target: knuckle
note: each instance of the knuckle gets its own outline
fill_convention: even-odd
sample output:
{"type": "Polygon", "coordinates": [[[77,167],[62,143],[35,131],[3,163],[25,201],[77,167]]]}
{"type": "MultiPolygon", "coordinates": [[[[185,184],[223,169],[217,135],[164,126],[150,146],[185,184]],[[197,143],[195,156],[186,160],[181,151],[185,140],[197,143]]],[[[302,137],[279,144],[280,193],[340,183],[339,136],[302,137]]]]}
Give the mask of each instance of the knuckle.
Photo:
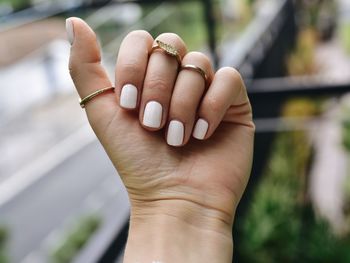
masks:
{"type": "Polygon", "coordinates": [[[210,77],[211,79],[213,72],[210,59],[204,54],[200,52],[194,51],[192,52],[187,53],[183,59],[183,63],[195,64],[197,66],[201,67],[210,77]]]}
{"type": "Polygon", "coordinates": [[[184,56],[184,60],[189,61],[201,61],[199,62],[203,63],[207,65],[210,65],[210,61],[208,57],[204,54],[200,52],[194,51],[187,53],[185,57],[184,56]]]}
{"type": "Polygon", "coordinates": [[[74,62],[70,62],[69,65],[69,71],[72,78],[72,79],[76,79],[80,78],[84,76],[88,76],[92,78],[104,78],[106,77],[104,69],[103,69],[99,63],[84,63],[74,62]]]}
{"type": "Polygon", "coordinates": [[[213,78],[213,70],[210,59],[204,54],[200,52],[194,51],[187,53],[183,59],[183,64],[192,64],[196,66],[201,68],[206,74],[209,79],[209,81],[210,83],[213,78]]]}
{"type": "Polygon", "coordinates": [[[187,51],[186,46],[184,42],[180,36],[174,33],[161,33],[156,39],[160,40],[175,46],[178,50],[181,55],[181,56],[185,55],[187,51]]]}
{"type": "Polygon", "coordinates": [[[145,87],[152,90],[157,90],[157,92],[162,93],[162,92],[166,92],[169,90],[169,86],[167,82],[163,79],[159,77],[151,77],[153,78],[149,78],[145,84],[145,87]]]}
{"type": "Polygon", "coordinates": [[[149,32],[148,32],[144,30],[133,30],[135,31],[131,31],[125,38],[133,38],[142,39],[153,40],[153,39],[149,32]]]}
{"type": "Polygon", "coordinates": [[[78,76],[82,71],[82,64],[80,60],[75,57],[71,57],[69,61],[69,71],[72,78],[78,76]]]}
{"type": "Polygon", "coordinates": [[[80,73],[90,69],[90,68],[99,66],[101,61],[101,55],[99,51],[97,50],[93,50],[93,51],[89,53],[86,57],[82,58],[75,54],[75,55],[72,54],[69,60],[69,65],[68,65],[71,76],[74,76],[80,73]]]}
{"type": "Polygon", "coordinates": [[[235,90],[240,94],[245,91],[245,87],[241,74],[235,68],[229,67],[224,67],[220,69],[219,69],[217,73],[217,74],[222,76],[226,83],[228,83],[231,88],[235,90]]]}
{"type": "Polygon", "coordinates": [[[243,81],[242,80],[241,74],[240,74],[237,69],[230,67],[224,67],[220,69],[219,69],[217,73],[217,74],[221,74],[230,79],[230,80],[235,82],[235,83],[243,81]]]}
{"type": "Polygon", "coordinates": [[[179,40],[181,39],[180,36],[175,33],[167,32],[165,33],[160,34],[157,38],[158,40],[158,38],[162,39],[166,38],[164,39],[179,40]]]}
{"type": "Polygon", "coordinates": [[[89,64],[100,64],[101,60],[101,55],[98,49],[96,49],[95,52],[92,52],[90,59],[88,62],[85,63],[89,64]]]}

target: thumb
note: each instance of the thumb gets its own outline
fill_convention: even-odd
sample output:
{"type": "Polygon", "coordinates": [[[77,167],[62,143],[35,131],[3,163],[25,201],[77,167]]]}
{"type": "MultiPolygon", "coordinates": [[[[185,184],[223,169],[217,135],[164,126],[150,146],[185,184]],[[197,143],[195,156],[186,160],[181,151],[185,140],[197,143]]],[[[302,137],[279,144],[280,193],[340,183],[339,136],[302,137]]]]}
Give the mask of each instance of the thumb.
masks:
{"type": "MultiPolygon", "coordinates": [[[[68,39],[71,44],[71,49],[69,63],[69,71],[80,98],[83,98],[100,89],[113,86],[112,85],[105,70],[101,64],[101,52],[94,32],[82,19],[73,17],[66,20],[66,27],[68,39]]],[[[113,117],[118,107],[114,94],[114,92],[109,91],[97,96],[87,103],[85,107],[89,121],[93,129],[97,132],[102,129],[103,130],[113,117]]]]}

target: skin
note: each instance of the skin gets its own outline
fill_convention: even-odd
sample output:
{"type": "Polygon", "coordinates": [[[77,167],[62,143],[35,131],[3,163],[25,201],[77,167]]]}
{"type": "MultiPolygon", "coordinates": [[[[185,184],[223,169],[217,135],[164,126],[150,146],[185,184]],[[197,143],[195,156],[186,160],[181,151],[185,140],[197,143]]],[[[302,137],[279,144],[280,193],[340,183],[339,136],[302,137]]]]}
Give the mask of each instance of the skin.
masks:
{"type": "MultiPolygon", "coordinates": [[[[185,44],[178,35],[167,33],[156,37],[176,47],[185,63],[198,65],[208,73],[210,85],[207,90],[202,76],[196,72],[185,70],[178,72],[178,64],[174,58],[161,52],[150,53],[154,40],[146,31],[134,31],[127,35],[122,44],[117,58],[115,92],[108,92],[96,97],[86,105],[86,111],[90,124],[122,179],[129,195],[131,207],[130,227],[124,262],[223,262],[231,262],[233,250],[232,235],[232,226],[236,208],[247,184],[251,168],[254,132],[251,108],[244,85],[239,73],[231,68],[221,68],[214,74],[209,59],[199,52],[187,52],[185,44]],[[154,99],[163,105],[162,122],[160,128],[149,128],[142,124],[145,104],[154,99]],[[177,147],[169,146],[166,141],[168,122],[175,119],[184,123],[185,129],[183,144],[177,147]],[[120,94],[123,84],[133,83],[138,89],[138,102],[136,109],[125,109],[119,106],[120,94]],[[210,127],[203,140],[197,140],[191,136],[195,122],[199,117],[208,121],[210,127]]],[[[71,75],[80,97],[84,97],[96,90],[112,85],[100,63],[100,52],[94,33],[85,22],[77,18],[70,18],[74,33],[69,66],[71,75]]]]}

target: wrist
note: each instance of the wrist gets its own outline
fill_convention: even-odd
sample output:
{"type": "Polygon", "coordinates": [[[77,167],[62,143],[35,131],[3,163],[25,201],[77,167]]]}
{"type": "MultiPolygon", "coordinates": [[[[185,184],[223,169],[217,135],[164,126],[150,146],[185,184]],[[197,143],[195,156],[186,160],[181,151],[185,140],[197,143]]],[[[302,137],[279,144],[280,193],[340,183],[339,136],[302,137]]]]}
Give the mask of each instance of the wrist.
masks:
{"type": "Polygon", "coordinates": [[[125,263],[133,262],[146,263],[156,261],[164,263],[181,262],[189,262],[193,263],[200,262],[223,263],[228,262],[232,262],[233,243],[232,238],[232,217],[214,209],[205,208],[200,205],[188,201],[178,200],[163,200],[144,203],[133,204],[131,211],[129,235],[125,255],[125,263]]]}

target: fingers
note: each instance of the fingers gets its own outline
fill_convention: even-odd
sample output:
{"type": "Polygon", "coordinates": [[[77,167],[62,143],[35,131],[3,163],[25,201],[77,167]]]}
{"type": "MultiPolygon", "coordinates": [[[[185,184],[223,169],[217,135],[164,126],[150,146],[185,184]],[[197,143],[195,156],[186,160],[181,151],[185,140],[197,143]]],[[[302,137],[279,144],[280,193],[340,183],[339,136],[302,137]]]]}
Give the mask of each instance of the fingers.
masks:
{"type": "MultiPolygon", "coordinates": [[[[198,72],[193,70],[184,69],[179,72],[173,92],[171,100],[169,114],[168,118],[169,122],[167,133],[167,144],[174,146],[180,146],[186,144],[190,138],[196,116],[197,109],[206,87],[206,82],[202,75],[198,72]]],[[[212,79],[213,71],[210,61],[204,54],[197,52],[190,52],[183,58],[182,65],[192,65],[201,69],[205,72],[209,79],[212,79]]]]}
{"type": "MultiPolygon", "coordinates": [[[[222,121],[253,127],[251,107],[247,95],[244,84],[239,73],[231,68],[222,68],[214,75],[210,60],[200,52],[191,52],[186,55],[186,46],[180,37],[171,33],[162,34],[157,39],[175,48],[182,59],[182,65],[190,65],[190,67],[180,69],[178,60],[162,50],[152,48],[155,42],[148,32],[142,31],[134,31],[123,40],[116,65],[116,100],[112,92],[106,93],[96,97],[86,105],[88,117],[94,129],[98,129],[112,119],[118,109],[118,105],[127,110],[139,110],[139,122],[146,129],[153,131],[161,129],[167,124],[166,139],[169,145],[178,146],[186,145],[191,136],[201,140],[210,138],[216,129],[222,121]],[[205,86],[213,80],[207,91],[205,86]],[[203,71],[208,78],[207,83],[204,78],[203,71]]],[[[78,18],[69,18],[66,22],[68,38],[72,46],[69,64],[70,73],[80,97],[83,98],[100,89],[111,86],[111,82],[101,64],[101,55],[99,46],[94,32],[84,21],[78,18]]]]}
{"type": "Polygon", "coordinates": [[[210,137],[221,122],[224,121],[253,127],[251,107],[249,101],[243,81],[239,73],[233,68],[226,67],[219,70],[215,75],[212,83],[209,89],[205,95],[198,110],[198,115],[199,117],[196,123],[193,133],[193,137],[200,139],[206,139],[210,137]]]}
{"type": "Polygon", "coordinates": [[[130,33],[125,37],[120,47],[116,67],[116,81],[115,85],[116,89],[115,93],[120,106],[125,109],[136,109],[140,100],[142,87],[146,72],[149,54],[152,48],[153,40],[152,36],[147,31],[138,30],[130,33]]]}
{"type": "MultiPolygon", "coordinates": [[[[82,20],[78,18],[70,18],[66,20],[66,26],[68,38],[72,46],[71,47],[69,66],[70,73],[78,93],[81,98],[83,98],[97,90],[111,86],[111,83],[107,75],[105,70],[100,63],[101,59],[100,49],[96,39],[96,36],[92,29],[82,20]]],[[[100,120],[102,121],[108,118],[99,118],[103,116],[107,117],[114,112],[116,105],[114,97],[111,92],[95,97],[95,98],[85,106],[89,119],[92,123],[96,120],[100,120]]]]}
{"type": "Polygon", "coordinates": [[[120,106],[126,109],[139,109],[139,121],[144,128],[151,131],[159,130],[166,126],[166,142],[172,146],[182,146],[189,142],[191,135],[199,140],[207,139],[211,136],[222,121],[246,125],[252,125],[251,109],[244,85],[240,75],[237,71],[231,68],[223,68],[214,75],[210,61],[204,54],[197,52],[186,53],[186,47],[182,40],[175,34],[162,34],[156,39],[175,47],[183,57],[181,65],[190,65],[191,67],[179,70],[177,59],[161,51],[152,50],[153,40],[149,34],[143,31],[134,31],[125,38],[121,47],[117,63],[116,76],[116,86],[120,91],[120,106]],[[213,80],[207,92],[205,87],[213,80]],[[203,78],[201,71],[205,73],[203,78]]]}
{"type": "MultiPolygon", "coordinates": [[[[179,64],[176,58],[168,54],[161,50],[154,50],[149,58],[148,65],[144,81],[140,106],[140,111],[139,115],[140,121],[143,127],[150,130],[158,130],[164,127],[167,120],[168,111],[171,97],[176,78],[177,78],[179,64]]],[[[180,37],[175,34],[170,33],[160,34],[157,39],[165,43],[170,45],[176,49],[182,58],[186,53],[186,46],[180,37]]]]}

